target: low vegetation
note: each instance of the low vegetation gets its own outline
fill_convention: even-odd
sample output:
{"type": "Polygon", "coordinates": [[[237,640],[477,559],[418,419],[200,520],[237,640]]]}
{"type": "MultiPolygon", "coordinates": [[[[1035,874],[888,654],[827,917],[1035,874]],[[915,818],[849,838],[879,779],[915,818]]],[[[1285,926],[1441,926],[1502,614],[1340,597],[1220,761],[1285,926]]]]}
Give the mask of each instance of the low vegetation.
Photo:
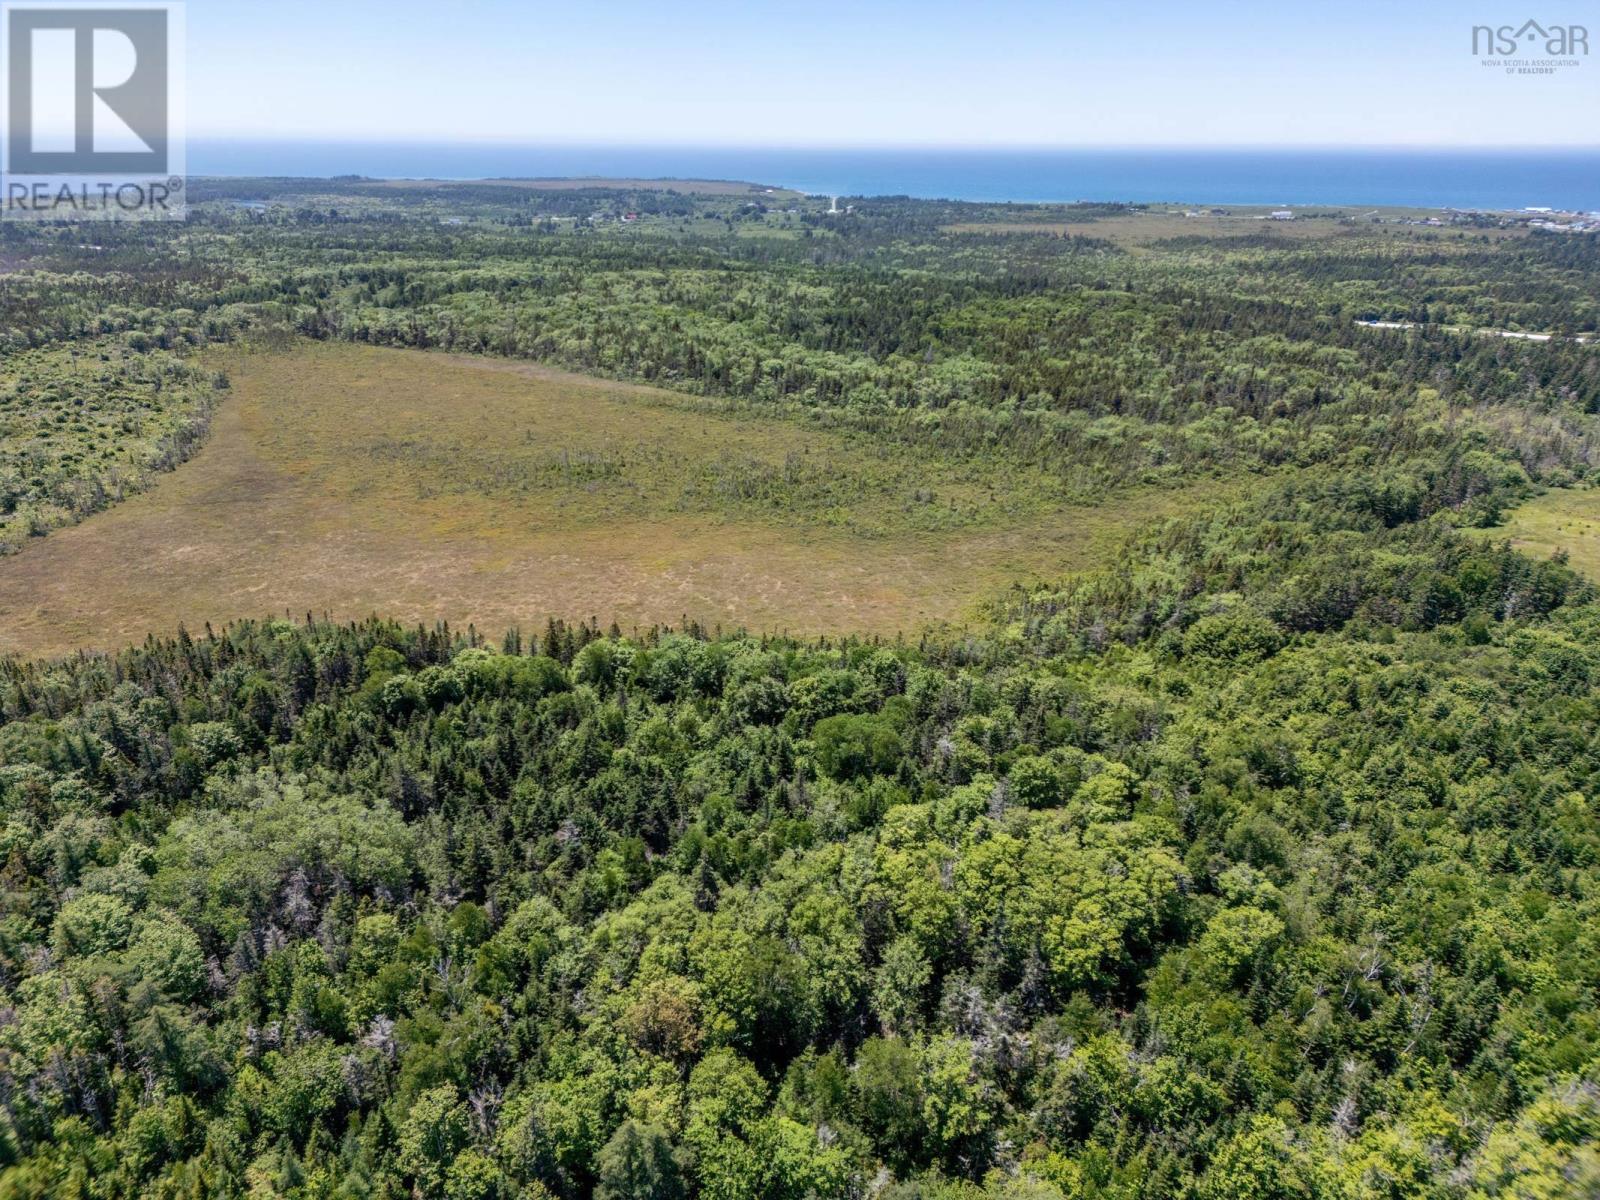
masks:
{"type": "Polygon", "coordinates": [[[1600,491],[1591,486],[1586,488],[1553,488],[1507,512],[1503,526],[1484,531],[1486,536],[1509,538],[1513,545],[1538,558],[1560,556],[1592,580],[1600,581],[1600,491]]]}
{"type": "Polygon", "coordinates": [[[7,355],[0,366],[0,555],[15,553],[28,539],[77,521],[146,487],[155,474],[172,469],[190,455],[205,436],[218,394],[228,386],[226,378],[164,353],[138,354],[118,343],[90,342],[7,355]]]}
{"type": "Polygon", "coordinates": [[[1115,505],[1071,504],[1048,474],[974,457],[918,458],[906,448],[768,416],[716,412],[669,393],[490,361],[333,343],[219,358],[233,384],[201,455],[157,488],[79,528],[33,544],[0,569],[0,651],[58,655],[82,648],[114,649],[153,632],[283,613],[359,618],[375,612],[428,625],[441,617],[493,631],[574,611],[631,629],[693,618],[732,629],[912,633],[930,624],[970,622],[979,606],[1019,578],[1039,580],[1105,562],[1138,524],[1229,493],[1229,483],[1126,490],[1115,505]]]}

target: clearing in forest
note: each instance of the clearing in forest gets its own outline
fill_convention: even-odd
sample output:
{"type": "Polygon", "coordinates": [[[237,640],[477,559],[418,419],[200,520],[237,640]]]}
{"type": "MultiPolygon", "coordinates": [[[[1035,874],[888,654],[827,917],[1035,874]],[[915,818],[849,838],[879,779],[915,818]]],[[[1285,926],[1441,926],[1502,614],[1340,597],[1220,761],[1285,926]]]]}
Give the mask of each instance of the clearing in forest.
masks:
{"type": "Polygon", "coordinates": [[[1539,558],[1546,558],[1559,551],[1566,551],[1572,567],[1593,581],[1600,583],[1600,487],[1554,488],[1509,512],[1504,524],[1482,531],[1483,535],[1498,540],[1508,538],[1515,547],[1539,558]]]}
{"type": "Polygon", "coordinates": [[[920,450],[789,420],[729,411],[661,390],[606,382],[511,362],[342,344],[317,344],[219,357],[233,384],[200,453],[142,494],[0,560],[0,653],[44,655],[118,647],[152,634],[264,615],[363,617],[376,611],[402,620],[475,625],[491,637],[511,626],[540,627],[549,616],[618,622],[624,629],[689,619],[758,631],[896,634],[969,617],[979,602],[1011,581],[1054,577],[1103,562],[1136,525],[1218,496],[1221,485],[1127,493],[1098,508],[1054,501],[1048,478],[1001,463],[936,463],[920,450]]]}

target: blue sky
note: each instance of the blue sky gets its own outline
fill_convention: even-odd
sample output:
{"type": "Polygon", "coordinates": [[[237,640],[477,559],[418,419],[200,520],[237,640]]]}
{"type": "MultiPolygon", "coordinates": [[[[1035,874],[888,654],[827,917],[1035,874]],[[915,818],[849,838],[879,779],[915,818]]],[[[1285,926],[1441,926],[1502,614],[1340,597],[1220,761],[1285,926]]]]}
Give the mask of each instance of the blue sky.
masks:
{"type": "Polygon", "coordinates": [[[1600,3],[1562,0],[1345,0],[1337,4],[1137,0],[1092,4],[1071,0],[853,0],[739,0],[520,0],[188,0],[189,135],[377,140],[827,145],[1107,145],[1446,145],[1595,144],[1600,101],[1600,55],[1552,77],[1514,77],[1482,65],[1470,50],[1473,24],[1586,23],[1600,44],[1600,3]]]}

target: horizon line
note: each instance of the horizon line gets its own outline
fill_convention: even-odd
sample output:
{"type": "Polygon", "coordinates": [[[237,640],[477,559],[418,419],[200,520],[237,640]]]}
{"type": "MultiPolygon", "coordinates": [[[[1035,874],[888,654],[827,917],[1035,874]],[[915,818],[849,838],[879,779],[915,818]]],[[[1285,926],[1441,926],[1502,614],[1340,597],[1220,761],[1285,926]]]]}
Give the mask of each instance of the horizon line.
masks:
{"type": "Polygon", "coordinates": [[[365,146],[479,149],[500,148],[729,151],[767,153],[802,151],[864,151],[1037,152],[1100,151],[1318,151],[1404,152],[1433,151],[1497,153],[1563,151],[1600,153],[1600,141],[1590,143],[1316,142],[923,142],[917,141],[760,143],[703,141],[632,141],[605,139],[524,140],[509,138],[406,138],[383,135],[340,134],[274,135],[226,133],[191,134],[186,140],[191,144],[365,146]]]}

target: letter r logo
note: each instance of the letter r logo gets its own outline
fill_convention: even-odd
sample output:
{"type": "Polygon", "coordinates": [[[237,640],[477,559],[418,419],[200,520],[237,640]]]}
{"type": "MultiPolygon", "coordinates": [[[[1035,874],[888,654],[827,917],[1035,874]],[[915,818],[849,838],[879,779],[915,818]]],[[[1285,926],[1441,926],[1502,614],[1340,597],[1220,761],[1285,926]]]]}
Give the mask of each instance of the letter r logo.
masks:
{"type": "Polygon", "coordinates": [[[20,175],[61,175],[117,173],[163,174],[169,170],[169,15],[164,6],[126,7],[36,6],[16,3],[5,7],[8,171],[20,175]]]}

